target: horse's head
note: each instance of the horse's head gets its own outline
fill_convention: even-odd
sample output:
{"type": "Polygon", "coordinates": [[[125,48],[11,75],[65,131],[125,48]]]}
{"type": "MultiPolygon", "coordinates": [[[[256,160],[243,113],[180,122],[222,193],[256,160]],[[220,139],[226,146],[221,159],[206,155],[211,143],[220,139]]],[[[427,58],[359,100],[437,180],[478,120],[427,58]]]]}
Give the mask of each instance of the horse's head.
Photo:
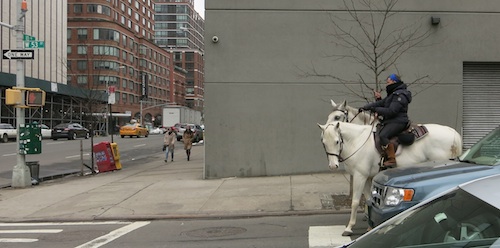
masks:
{"type": "Polygon", "coordinates": [[[326,124],[331,123],[336,121],[345,122],[349,122],[348,115],[349,117],[349,113],[347,107],[347,103],[344,99],[344,101],[342,104],[338,105],[332,100],[331,101],[332,107],[333,107],[332,111],[329,115],[326,124]]]}
{"type": "Polygon", "coordinates": [[[324,148],[328,158],[329,163],[329,167],[331,170],[335,170],[339,168],[339,164],[341,159],[340,156],[342,149],[343,142],[339,127],[341,123],[337,122],[332,123],[328,123],[324,125],[318,124],[318,125],[322,131],[321,137],[324,148]]]}
{"type": "Polygon", "coordinates": [[[358,112],[358,109],[347,105],[347,101],[345,99],[339,106],[331,99],[332,108],[333,107],[332,111],[329,115],[326,123],[332,123],[336,121],[341,122],[346,122],[358,124],[362,125],[366,125],[375,122],[375,116],[367,112],[358,112]]]}

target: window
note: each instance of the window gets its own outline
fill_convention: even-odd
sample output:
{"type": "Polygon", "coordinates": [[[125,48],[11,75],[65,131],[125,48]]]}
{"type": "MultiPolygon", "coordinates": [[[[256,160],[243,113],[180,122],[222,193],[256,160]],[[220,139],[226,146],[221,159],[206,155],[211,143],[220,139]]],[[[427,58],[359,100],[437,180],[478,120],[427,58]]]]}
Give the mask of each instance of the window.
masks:
{"type": "Polygon", "coordinates": [[[115,47],[107,46],[93,46],[93,54],[96,55],[107,55],[112,56],[119,57],[119,49],[115,47]]]}
{"type": "Polygon", "coordinates": [[[126,93],[122,93],[122,101],[123,103],[127,103],[127,94],[126,93]]]}
{"type": "Polygon", "coordinates": [[[121,24],[125,25],[126,21],[126,20],[125,16],[121,16],[121,24]]]}
{"type": "Polygon", "coordinates": [[[87,70],[87,61],[85,60],[78,60],[77,63],[77,69],[80,70],[87,70]]]}
{"type": "Polygon", "coordinates": [[[71,54],[72,52],[72,46],[68,45],[67,48],[67,54],[71,54]]]}
{"type": "Polygon", "coordinates": [[[83,5],[81,4],[75,4],[73,7],[73,12],[76,13],[82,13],[83,5]]]}
{"type": "Polygon", "coordinates": [[[88,79],[87,76],[81,75],[77,77],[77,83],[80,84],[86,84],[88,83],[88,79]]]}
{"type": "Polygon", "coordinates": [[[68,75],[67,78],[67,83],[68,85],[71,84],[72,80],[72,76],[70,75],[68,75]]]}
{"type": "Polygon", "coordinates": [[[77,36],[79,40],[86,40],[87,38],[87,29],[78,29],[77,32],[78,36],[77,36]]]}
{"type": "Polygon", "coordinates": [[[83,45],[79,45],[77,48],[77,53],[81,55],[83,54],[83,55],[87,54],[87,46],[83,45]]]}
{"type": "Polygon", "coordinates": [[[112,40],[118,42],[120,41],[120,33],[114,30],[110,29],[100,29],[96,28],[95,30],[94,28],[94,40],[112,40]]]}
{"type": "Polygon", "coordinates": [[[67,29],[67,39],[70,40],[71,39],[72,29],[67,29]]]}
{"type": "Polygon", "coordinates": [[[127,81],[128,80],[124,79],[122,81],[122,88],[125,89],[126,89],[127,85],[127,81]]]}

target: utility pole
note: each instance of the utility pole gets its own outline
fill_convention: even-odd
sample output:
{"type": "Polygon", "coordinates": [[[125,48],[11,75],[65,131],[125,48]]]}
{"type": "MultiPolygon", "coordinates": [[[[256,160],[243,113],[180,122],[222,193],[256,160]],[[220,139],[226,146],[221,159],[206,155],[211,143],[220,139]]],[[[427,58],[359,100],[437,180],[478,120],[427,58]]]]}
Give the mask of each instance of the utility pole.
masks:
{"type": "MultiPolygon", "coordinates": [[[[27,187],[32,185],[31,180],[30,172],[26,164],[26,159],[24,154],[19,151],[20,139],[20,127],[25,125],[25,108],[17,107],[16,110],[16,116],[17,136],[16,140],[17,144],[17,164],[13,167],[12,182],[12,187],[27,187]]],[[[27,6],[27,2],[24,0],[18,0],[20,8],[20,12],[17,21],[17,25],[13,27],[16,32],[16,38],[17,48],[21,50],[24,49],[23,39],[24,31],[24,22],[25,14],[28,10],[27,6]]],[[[25,75],[24,60],[20,59],[17,59],[16,66],[16,86],[23,88],[25,87],[25,75]]],[[[21,102],[25,102],[25,95],[22,95],[23,101],[21,102]]]]}

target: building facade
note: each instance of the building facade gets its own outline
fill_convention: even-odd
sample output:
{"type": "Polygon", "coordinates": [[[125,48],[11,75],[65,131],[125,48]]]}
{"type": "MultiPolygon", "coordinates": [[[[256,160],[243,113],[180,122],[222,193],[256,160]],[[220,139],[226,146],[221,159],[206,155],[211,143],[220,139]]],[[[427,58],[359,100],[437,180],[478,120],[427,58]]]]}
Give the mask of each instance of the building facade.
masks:
{"type": "MultiPolygon", "coordinates": [[[[161,124],[162,107],[171,102],[171,76],[174,70],[171,54],[154,44],[154,1],[150,0],[108,1],[102,1],[90,3],[83,3],[79,1],[68,0],[68,83],[78,87],[105,91],[111,87],[114,91],[113,120],[108,121],[110,126],[122,125],[132,118],[148,123],[161,124]]],[[[96,113],[107,113],[110,109],[103,108],[97,109],[96,113]]]]}
{"type": "Polygon", "coordinates": [[[204,101],[204,25],[204,20],[194,9],[194,0],[156,0],[155,29],[155,43],[172,54],[175,66],[179,67],[187,71],[186,78],[186,83],[185,102],[186,106],[196,110],[203,111],[204,101]]]}
{"type": "MultiPolygon", "coordinates": [[[[294,0],[272,1],[259,0],[253,1],[211,0],[206,2],[206,36],[205,112],[206,136],[208,141],[205,145],[205,178],[212,178],[281,175],[328,171],[327,158],[320,139],[321,132],[316,123],[324,124],[331,109],[330,98],[339,103],[346,99],[349,105],[356,107],[363,106],[367,102],[357,97],[348,89],[359,89],[359,76],[368,73],[365,67],[344,57],[335,59],[329,54],[348,55],[354,50],[336,45],[332,39],[333,19],[349,20],[349,14],[342,1],[304,1],[294,0]],[[335,78],[353,79],[350,83],[338,82],[335,78]],[[314,72],[325,77],[308,77],[314,72]]],[[[426,41],[399,58],[397,62],[380,75],[381,79],[394,72],[400,74],[404,81],[411,84],[410,88],[414,96],[408,112],[413,123],[435,123],[450,126],[462,134],[465,148],[500,123],[500,51],[498,47],[500,33],[496,24],[500,19],[500,2],[494,0],[462,1],[443,0],[438,2],[430,0],[399,1],[393,9],[392,21],[386,25],[388,30],[395,30],[402,25],[415,25],[429,31],[426,41]],[[431,79],[417,87],[413,82],[419,78],[427,76],[431,79]]],[[[370,10],[359,6],[359,14],[363,17],[369,16],[370,10]]],[[[369,0],[373,3],[382,3],[387,1],[369,0]]],[[[349,27],[349,21],[338,23],[349,27]]]]}

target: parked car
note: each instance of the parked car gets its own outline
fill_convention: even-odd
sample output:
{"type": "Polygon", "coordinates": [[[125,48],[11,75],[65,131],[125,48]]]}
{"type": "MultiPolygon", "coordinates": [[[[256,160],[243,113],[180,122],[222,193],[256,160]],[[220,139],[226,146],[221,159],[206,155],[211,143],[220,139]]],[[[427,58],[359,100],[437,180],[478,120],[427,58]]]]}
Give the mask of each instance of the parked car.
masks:
{"type": "Polygon", "coordinates": [[[17,130],[13,125],[6,123],[0,123],[0,141],[4,143],[8,142],[9,139],[16,139],[17,135],[17,130]]]}
{"type": "Polygon", "coordinates": [[[500,247],[500,190],[500,175],[493,175],[474,180],[470,182],[453,187],[399,214],[378,226],[372,230],[342,247],[356,248],[363,247],[378,248],[407,247],[477,247],[500,247]]]}
{"type": "Polygon", "coordinates": [[[125,138],[123,137],[128,136],[132,137],[135,136],[138,138],[142,136],[147,137],[149,136],[149,132],[147,128],[143,127],[141,124],[137,123],[130,123],[125,125],[120,128],[120,134],[121,138],[125,138]]]}
{"type": "Polygon", "coordinates": [[[203,130],[199,125],[187,123],[178,123],[173,127],[176,127],[178,129],[176,137],[177,137],[177,141],[183,140],[182,139],[182,137],[186,129],[189,128],[194,132],[194,142],[198,142],[202,140],[203,140],[203,130]]]}
{"type": "Polygon", "coordinates": [[[73,140],[77,138],[83,138],[87,139],[90,137],[90,133],[88,129],[84,127],[77,123],[62,123],[57,125],[52,129],[51,136],[52,140],[56,140],[60,138],[66,138],[69,140],[73,140]]]}
{"type": "Polygon", "coordinates": [[[459,159],[439,162],[439,161],[428,162],[433,166],[427,166],[401,169],[397,168],[384,171],[379,173],[373,178],[371,191],[372,195],[367,203],[368,209],[368,222],[371,227],[376,226],[393,216],[436,194],[462,183],[489,175],[500,174],[500,127],[492,131],[460,156],[459,159]]]}
{"type": "Polygon", "coordinates": [[[156,128],[152,128],[149,133],[153,135],[154,134],[163,134],[163,129],[159,127],[154,127],[156,128]]]}
{"type": "Polygon", "coordinates": [[[52,131],[48,126],[44,124],[40,124],[41,128],[41,132],[42,138],[51,138],[52,131]]]}

